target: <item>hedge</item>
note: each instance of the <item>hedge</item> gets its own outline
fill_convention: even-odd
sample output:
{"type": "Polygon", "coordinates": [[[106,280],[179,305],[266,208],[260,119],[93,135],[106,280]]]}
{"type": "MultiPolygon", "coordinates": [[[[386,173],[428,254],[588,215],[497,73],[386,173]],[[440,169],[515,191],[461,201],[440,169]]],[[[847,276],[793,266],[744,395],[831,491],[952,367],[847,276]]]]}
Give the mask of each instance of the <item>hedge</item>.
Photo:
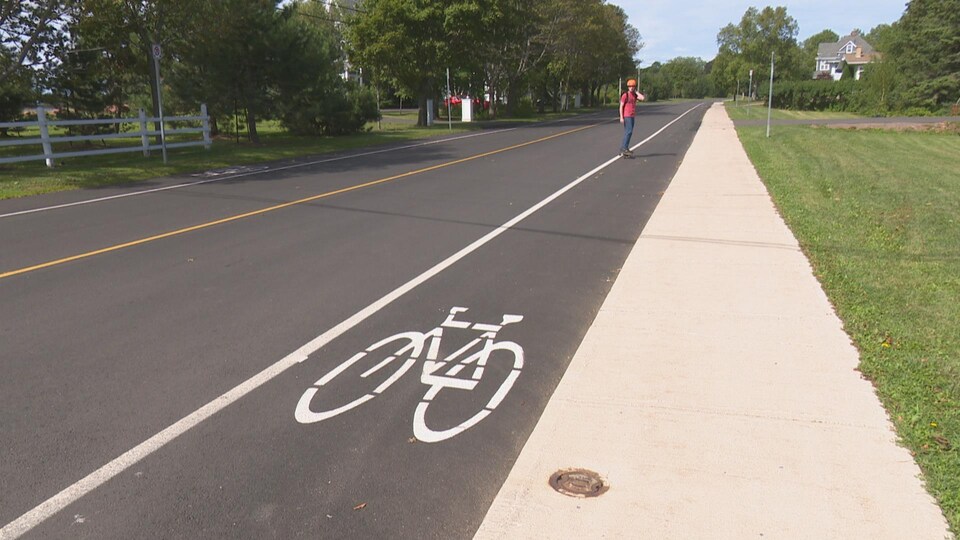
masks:
{"type": "MultiPolygon", "coordinates": [[[[828,80],[819,80],[774,82],[773,93],[773,107],[782,109],[824,111],[843,111],[854,110],[860,102],[863,88],[859,81],[842,79],[838,81],[828,80]]],[[[761,100],[767,100],[768,94],[768,86],[762,85],[758,93],[761,100]]]]}

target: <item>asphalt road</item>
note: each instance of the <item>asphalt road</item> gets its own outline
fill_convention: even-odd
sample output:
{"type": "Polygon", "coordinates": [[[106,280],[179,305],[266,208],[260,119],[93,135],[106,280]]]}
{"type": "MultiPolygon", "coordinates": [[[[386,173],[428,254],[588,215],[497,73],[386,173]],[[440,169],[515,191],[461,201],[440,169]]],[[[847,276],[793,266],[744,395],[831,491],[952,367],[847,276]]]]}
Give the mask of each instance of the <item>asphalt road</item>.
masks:
{"type": "Polygon", "coordinates": [[[0,522],[2,538],[341,538],[347,537],[468,538],[475,532],[618,273],[620,267],[682,159],[706,109],[694,102],[642,107],[633,141],[639,142],[665,127],[627,159],[594,170],[615,156],[622,129],[611,112],[439,141],[271,165],[267,170],[165,179],[123,187],[0,201],[0,522]],[[472,390],[450,386],[446,369],[471,355],[434,365],[476,338],[473,357],[458,378],[478,381],[472,390]],[[518,315],[500,328],[441,326],[456,306],[453,320],[498,325],[505,314],[518,315]],[[381,359],[420,338],[423,348],[372,371],[381,359]],[[349,359],[358,361],[322,386],[317,381],[349,359]],[[364,396],[370,399],[337,415],[320,415],[364,396]],[[359,355],[384,338],[403,333],[408,337],[359,355]],[[442,327],[442,339],[434,343],[422,335],[442,327]],[[409,369],[396,380],[389,377],[410,358],[409,369]]]}

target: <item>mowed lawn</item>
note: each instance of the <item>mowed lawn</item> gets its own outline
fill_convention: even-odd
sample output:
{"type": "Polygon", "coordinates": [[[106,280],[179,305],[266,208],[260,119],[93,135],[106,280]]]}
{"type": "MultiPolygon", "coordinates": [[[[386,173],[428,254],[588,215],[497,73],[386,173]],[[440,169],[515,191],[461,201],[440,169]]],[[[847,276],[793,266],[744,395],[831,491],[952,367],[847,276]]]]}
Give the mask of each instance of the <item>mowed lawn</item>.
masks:
{"type": "Polygon", "coordinates": [[[821,283],[860,353],[862,373],[873,382],[902,439],[922,468],[927,486],[939,501],[953,530],[960,531],[960,128],[937,133],[839,129],[805,126],[775,126],[771,138],[765,138],[765,127],[740,127],[736,131],[781,213],[808,256],[821,283]]]}
{"type": "MultiPolygon", "coordinates": [[[[804,111],[773,109],[770,113],[771,120],[803,120],[842,119],[858,118],[863,116],[854,113],[829,111],[804,111]]],[[[768,116],[767,103],[758,101],[746,102],[741,101],[737,104],[727,104],[727,111],[731,119],[738,120],[766,120],[768,116]]]]}

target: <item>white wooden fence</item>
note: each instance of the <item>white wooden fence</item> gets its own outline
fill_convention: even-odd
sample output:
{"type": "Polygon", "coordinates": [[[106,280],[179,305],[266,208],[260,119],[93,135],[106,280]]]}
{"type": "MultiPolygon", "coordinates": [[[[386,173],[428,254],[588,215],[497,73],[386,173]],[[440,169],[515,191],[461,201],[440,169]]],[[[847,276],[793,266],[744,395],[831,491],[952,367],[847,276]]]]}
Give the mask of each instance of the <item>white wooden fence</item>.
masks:
{"type": "Polygon", "coordinates": [[[37,122],[16,122],[0,123],[0,128],[18,128],[39,127],[41,138],[20,138],[0,139],[0,147],[28,145],[41,145],[43,154],[0,157],[0,164],[36,160],[45,160],[48,167],[54,167],[55,159],[72,157],[142,151],[144,156],[149,156],[152,150],[162,150],[166,161],[166,149],[196,146],[203,146],[208,150],[211,145],[209,118],[205,104],[202,104],[199,116],[181,116],[157,118],[147,117],[142,108],[138,118],[100,119],[92,120],[48,120],[43,106],[37,108],[37,122]],[[138,124],[138,130],[124,132],[88,135],[50,136],[48,127],[55,126],[103,125],[116,125],[118,124],[138,124]],[[139,138],[139,145],[60,152],[54,152],[53,144],[57,143],[79,141],[92,141],[125,138],[139,138]],[[172,129],[155,130],[147,127],[157,122],[169,123],[180,121],[201,121],[202,127],[195,128],[191,127],[172,129]],[[185,134],[187,133],[202,133],[202,140],[174,142],[167,142],[166,137],[172,134],[185,134]],[[151,137],[161,135],[161,144],[151,144],[151,137]]]}

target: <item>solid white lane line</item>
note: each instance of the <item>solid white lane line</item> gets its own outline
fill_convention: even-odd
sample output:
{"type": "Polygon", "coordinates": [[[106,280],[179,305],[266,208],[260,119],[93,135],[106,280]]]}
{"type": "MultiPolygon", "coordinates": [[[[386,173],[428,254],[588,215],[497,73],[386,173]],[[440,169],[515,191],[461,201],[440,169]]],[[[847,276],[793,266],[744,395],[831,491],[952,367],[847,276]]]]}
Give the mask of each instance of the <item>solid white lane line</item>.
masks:
{"type": "MultiPolygon", "coordinates": [[[[499,236],[594,175],[622,158],[617,155],[586,173],[528,209],[411,280],[302,346],[282,359],[130,450],[60,492],[0,529],[0,540],[8,540],[17,538],[78,499],[121,473],[187,431],[304,360],[330,342],[351,329],[421,284],[435,276],[499,236]]],[[[649,141],[698,107],[699,104],[685,112],[633,147],[637,148],[649,141]]]]}

